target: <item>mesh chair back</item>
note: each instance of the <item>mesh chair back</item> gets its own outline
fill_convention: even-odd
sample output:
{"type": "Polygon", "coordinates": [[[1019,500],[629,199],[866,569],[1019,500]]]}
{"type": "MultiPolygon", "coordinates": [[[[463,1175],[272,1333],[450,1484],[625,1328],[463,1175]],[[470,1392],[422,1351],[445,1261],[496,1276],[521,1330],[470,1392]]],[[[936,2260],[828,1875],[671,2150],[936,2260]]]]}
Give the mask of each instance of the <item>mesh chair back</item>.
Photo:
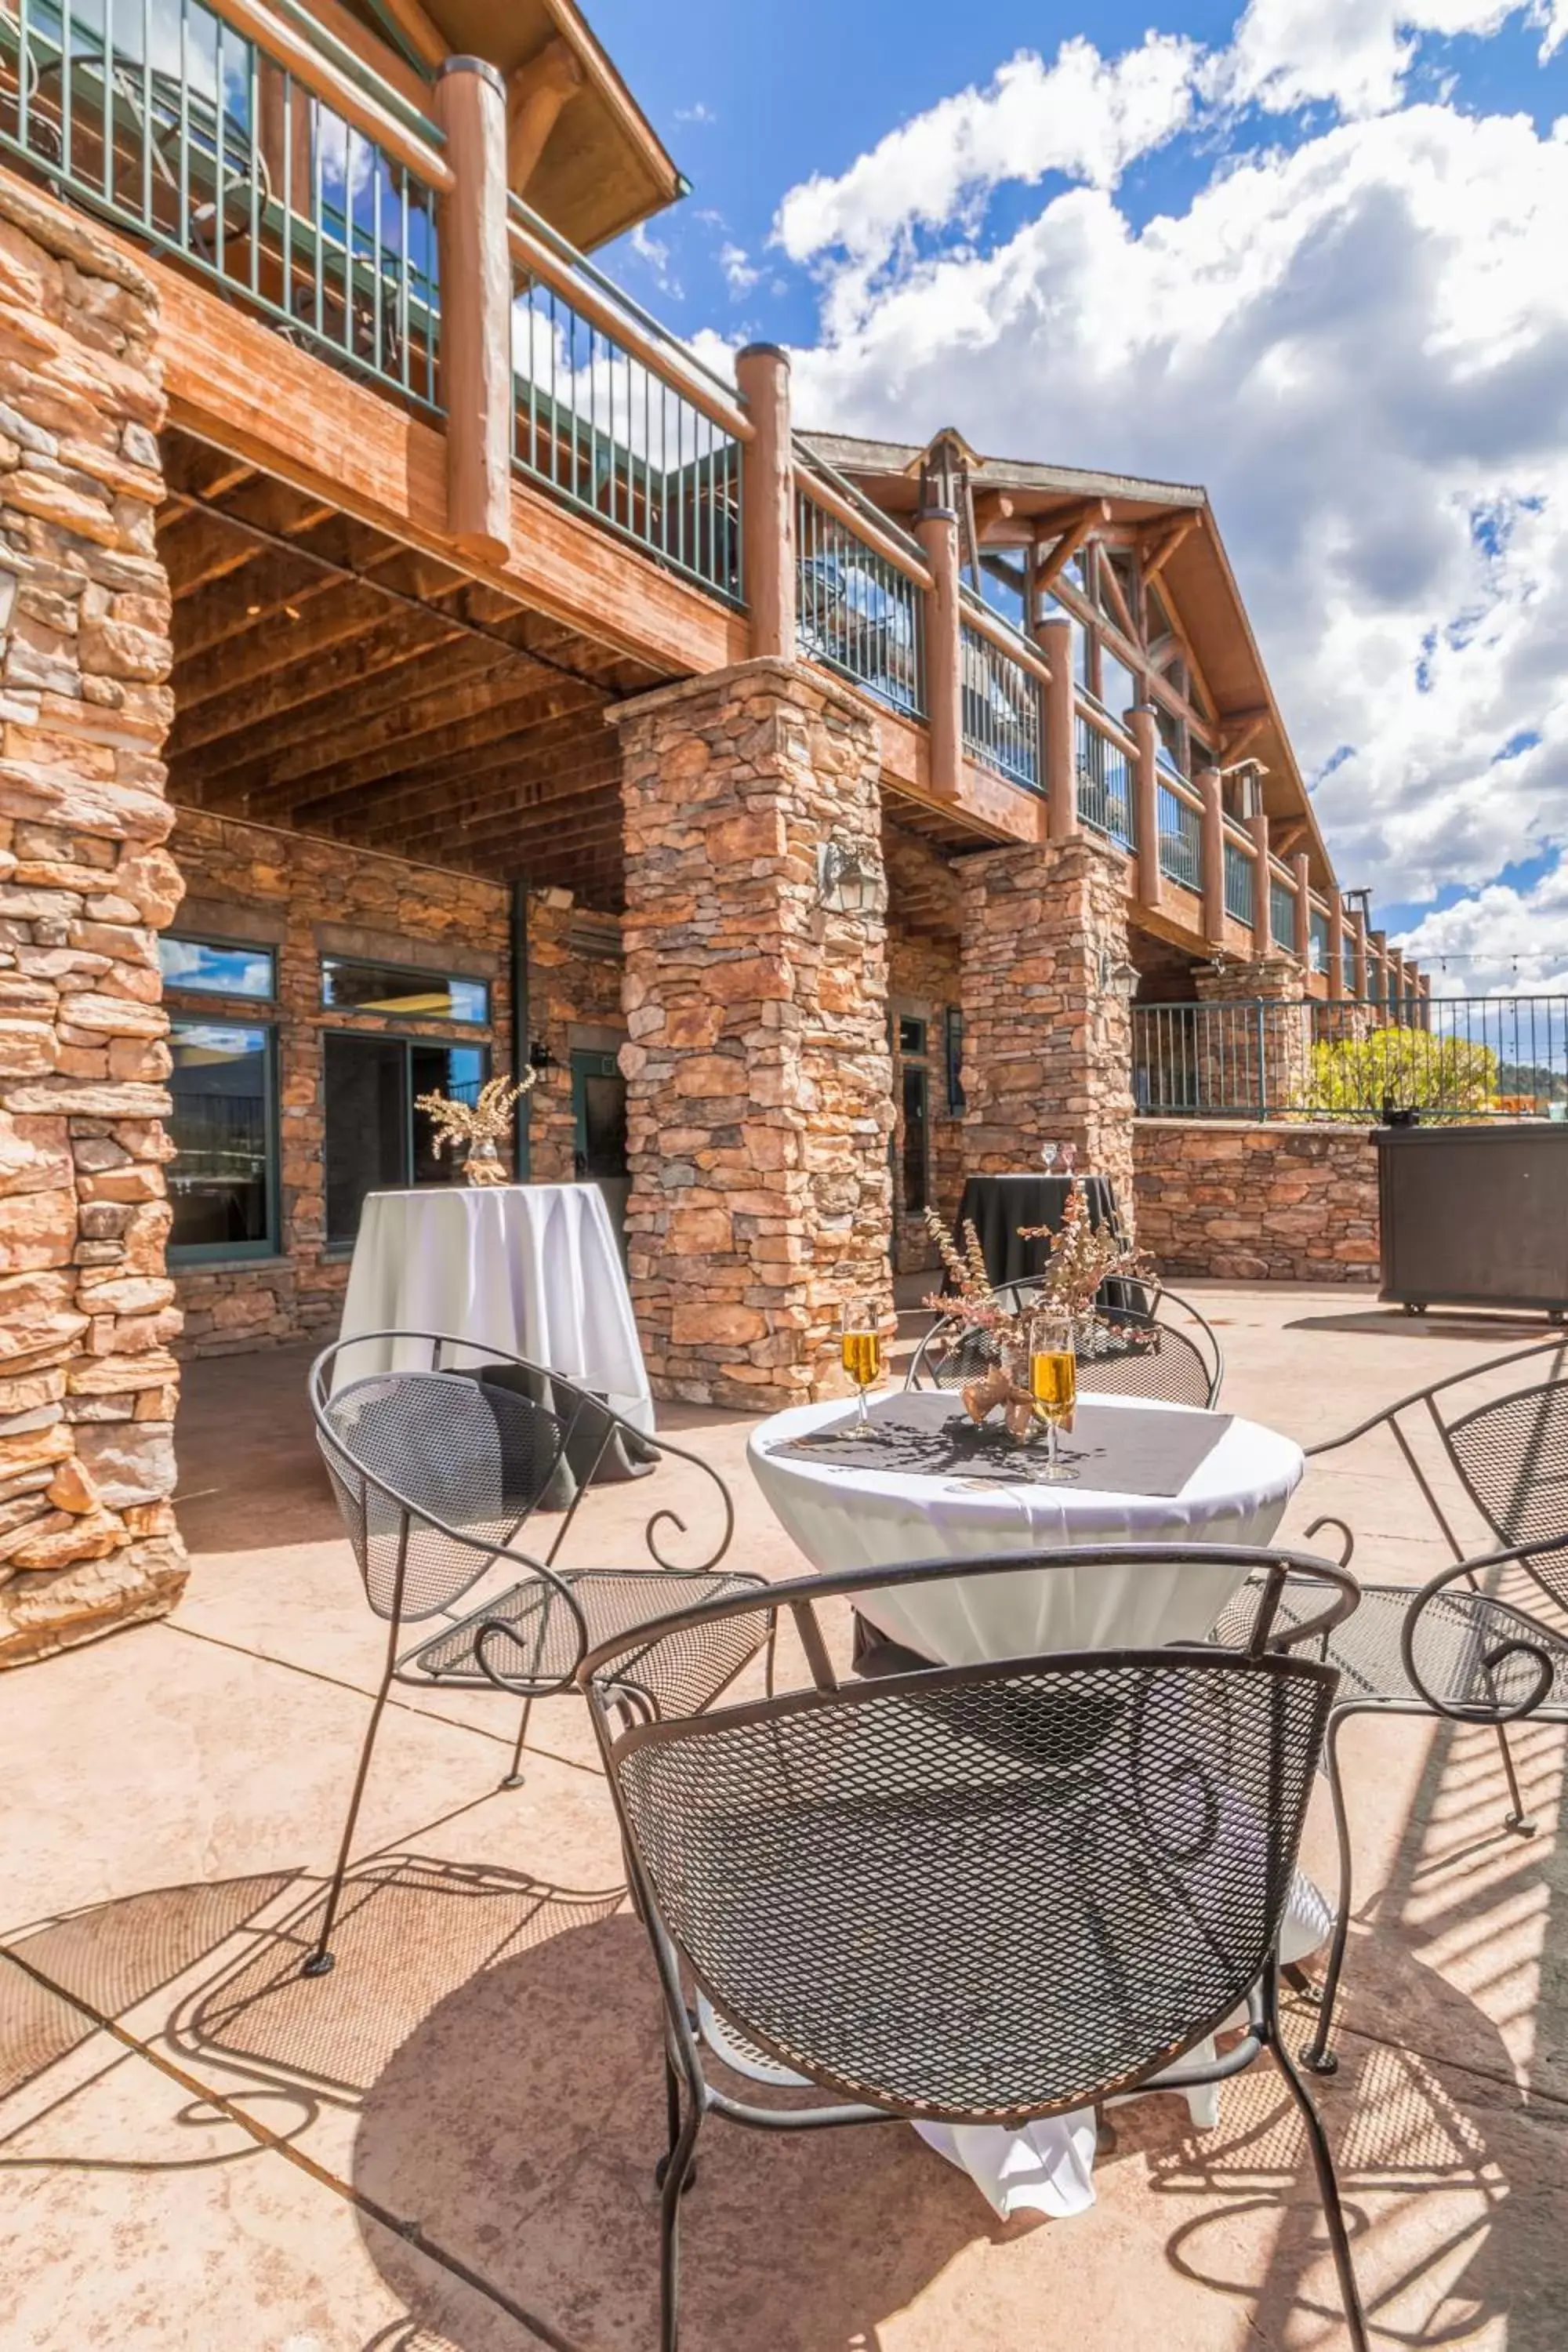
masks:
{"type": "Polygon", "coordinates": [[[1100,1653],[914,1673],[671,1720],[682,1635],[657,1635],[635,1652],[595,1661],[590,1685],[613,1786],[647,1898],[691,1972],[729,2021],[782,2063],[834,2093],[904,2115],[1007,2121],[1070,2109],[1153,2072],[1219,2023],[1255,1985],[1276,1947],[1335,1683],[1319,1663],[1210,1651],[1100,1653]],[[611,1732],[628,1671],[665,1718],[611,1732]]]}
{"type": "Polygon", "coordinates": [[[1515,1547],[1563,1534],[1564,1549],[1536,1554],[1524,1565],[1559,1603],[1568,1608],[1568,1381],[1551,1381],[1477,1407],[1448,1426],[1447,1443],[1467,1490],[1503,1547],[1515,1547]]]}
{"type": "Polygon", "coordinates": [[[559,1419],[537,1400],[458,1372],[385,1372],[352,1381],[318,1403],[317,1436],[372,1606],[381,1617],[417,1620],[447,1609],[480,1577],[542,1497],[561,1462],[565,1436],[559,1419]]]}

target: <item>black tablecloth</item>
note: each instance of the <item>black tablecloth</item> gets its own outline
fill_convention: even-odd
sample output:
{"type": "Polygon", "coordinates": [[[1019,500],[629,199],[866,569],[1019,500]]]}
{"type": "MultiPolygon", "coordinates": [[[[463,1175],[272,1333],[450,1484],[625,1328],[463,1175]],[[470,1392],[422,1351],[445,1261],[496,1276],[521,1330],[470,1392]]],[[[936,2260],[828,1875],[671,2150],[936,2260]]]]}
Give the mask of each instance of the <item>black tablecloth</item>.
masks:
{"type": "Polygon", "coordinates": [[[1076,1178],[1042,1172],[971,1177],[965,1184],[958,1213],[958,1233],[961,1248],[965,1222],[974,1223],[992,1284],[998,1285],[1036,1277],[1045,1269],[1048,1247],[1044,1240],[1024,1242],[1017,1237],[1020,1226],[1047,1226],[1054,1232],[1061,1226],[1069,1184],[1078,1181],[1086,1195],[1092,1226],[1117,1223],[1114,1198],[1108,1178],[1092,1174],[1076,1178]]]}
{"type": "MultiPolygon", "coordinates": [[[[1046,1443],[1019,1444],[997,1418],[977,1425],[952,1394],[913,1391],[880,1398],[870,1405],[870,1427],[863,1430],[852,1407],[834,1424],[768,1448],[773,1458],[807,1462],[826,1467],[1005,1484],[1034,1483],[1045,1476],[1046,1443]]],[[[1231,1416],[1175,1411],[1156,1405],[1100,1404],[1084,1399],[1078,1403],[1071,1430],[1058,1440],[1061,1458],[1074,1466],[1083,1486],[1106,1493],[1176,1497],[1229,1426],[1231,1416]]]]}

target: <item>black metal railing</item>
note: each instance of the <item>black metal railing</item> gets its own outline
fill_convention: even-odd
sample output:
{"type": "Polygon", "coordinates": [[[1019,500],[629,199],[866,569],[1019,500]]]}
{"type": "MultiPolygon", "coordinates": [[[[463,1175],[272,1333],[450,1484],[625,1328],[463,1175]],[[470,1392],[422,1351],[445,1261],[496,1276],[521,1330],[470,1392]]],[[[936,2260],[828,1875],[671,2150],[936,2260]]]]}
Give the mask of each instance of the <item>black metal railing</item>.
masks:
{"type": "Polygon", "coordinates": [[[1256,862],[1245,848],[1227,835],[1224,842],[1224,894],[1226,913],[1235,919],[1250,927],[1255,923],[1256,862]]]}
{"type": "Polygon", "coordinates": [[[1103,732],[1081,709],[1076,718],[1079,814],[1082,823],[1131,849],[1136,846],[1135,817],[1130,761],[1124,750],[1103,732]]]}
{"type": "Polygon", "coordinates": [[[797,562],[797,640],[801,653],[830,668],[892,709],[914,718],[925,715],[926,700],[923,643],[924,592],[918,582],[801,488],[796,497],[797,562]]]}
{"type": "Polygon", "coordinates": [[[961,669],[963,748],[967,753],[1005,778],[1029,790],[1039,790],[1042,782],[1040,691],[1035,674],[965,618],[961,622],[961,669]]]}
{"type": "Polygon", "coordinates": [[[1392,1110],[1447,1120],[1568,1118],[1568,996],[1510,996],[1478,998],[1405,997],[1385,1004],[1307,998],[1134,1005],[1132,1018],[1132,1083],[1137,1109],[1144,1116],[1377,1121],[1392,1110]]]}
{"type": "MultiPolygon", "coordinates": [[[[82,14],[42,0],[16,0],[0,16],[0,148],[60,194],[202,273],[296,342],[430,409],[437,408],[438,279],[437,191],[303,85],[284,65],[197,0],[104,0],[82,14]]],[[[376,99],[434,152],[441,132],[383,84],[376,99]]],[[[350,58],[366,84],[376,79],[350,58]]]]}
{"type": "Polygon", "coordinates": [[[1184,792],[1166,781],[1162,773],[1157,785],[1160,866],[1163,875],[1194,891],[1202,888],[1202,808],[1188,799],[1184,792]]]}

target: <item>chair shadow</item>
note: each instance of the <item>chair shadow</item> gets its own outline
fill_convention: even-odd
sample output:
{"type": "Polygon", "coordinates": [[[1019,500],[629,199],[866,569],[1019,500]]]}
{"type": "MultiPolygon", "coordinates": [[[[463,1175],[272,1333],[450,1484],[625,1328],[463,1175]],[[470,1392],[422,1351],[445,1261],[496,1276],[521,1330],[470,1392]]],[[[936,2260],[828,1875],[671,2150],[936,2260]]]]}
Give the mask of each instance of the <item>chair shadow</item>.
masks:
{"type": "MultiPolygon", "coordinates": [[[[370,2206],[420,2215],[421,2231],[476,2268],[517,2306],[545,2315],[568,2341],[605,2352],[641,2352],[658,2337],[658,2197],[653,2169],[664,2145],[665,2117],[659,2009],[643,1928],[625,1911],[510,1953],[451,1992],[394,2052],[363,2098],[355,2146],[353,2185],[370,2206]]],[[[935,2158],[904,2125],[794,2135],[751,2132],[710,2120],[700,2143],[699,2179],[683,2212],[682,2352],[727,2352],[764,2344],[771,2352],[864,2352],[948,2263],[976,2241],[1013,2239],[1043,2223],[993,2221],[973,2185],[935,2158]]],[[[414,2250],[375,2231],[366,2247],[416,2323],[429,2315],[430,2277],[414,2250]]]]}
{"type": "Polygon", "coordinates": [[[1543,1314],[1531,1316],[1435,1308],[1420,1316],[1409,1315],[1400,1307],[1367,1307],[1341,1312],[1311,1315],[1291,1319],[1283,1328],[1288,1330],[1372,1334],[1401,1338],[1494,1342],[1499,1349],[1552,1339],[1558,1330],[1543,1314]]]}

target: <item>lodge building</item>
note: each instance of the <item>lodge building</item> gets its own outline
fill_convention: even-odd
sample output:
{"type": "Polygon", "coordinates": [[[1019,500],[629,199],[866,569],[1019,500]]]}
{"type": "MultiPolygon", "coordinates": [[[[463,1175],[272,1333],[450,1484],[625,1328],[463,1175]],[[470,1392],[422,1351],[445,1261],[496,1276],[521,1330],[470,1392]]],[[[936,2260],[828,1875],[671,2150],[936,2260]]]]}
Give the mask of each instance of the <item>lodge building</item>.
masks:
{"type": "Polygon", "coordinates": [[[1046,1138],[1074,1141],[1132,1202],[1131,1003],[1315,996],[1422,1007],[1427,985],[1341,893],[1203,489],[982,454],[934,418],[898,444],[853,440],[792,415],[787,355],[755,345],[719,381],[594,268],[593,250],[678,199],[685,183],[570,0],[153,0],[134,10],[5,0],[0,35],[0,1664],[167,1607],[184,1576],[173,1495],[179,1391],[208,1353],[331,1335],[366,1192],[450,1178],[415,1098],[534,1069],[515,1133],[519,1175],[603,1182],[618,1220],[655,1392],[759,1409],[812,1394],[845,1287],[890,1304],[890,1272],[925,1264],[924,1204],[952,1210],[965,1172],[1028,1163],[1046,1138]]]}

